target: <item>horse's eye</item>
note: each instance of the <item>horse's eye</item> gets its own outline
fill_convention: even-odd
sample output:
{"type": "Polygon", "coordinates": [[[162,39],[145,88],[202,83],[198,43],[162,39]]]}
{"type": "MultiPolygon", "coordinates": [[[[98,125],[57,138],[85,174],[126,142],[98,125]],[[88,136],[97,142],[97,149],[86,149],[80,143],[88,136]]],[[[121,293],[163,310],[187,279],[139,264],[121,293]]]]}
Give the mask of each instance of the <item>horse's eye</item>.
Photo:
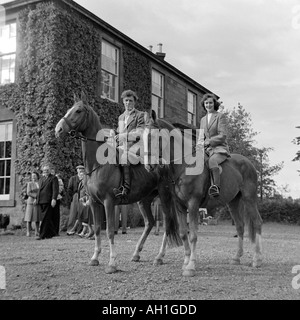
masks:
{"type": "Polygon", "coordinates": [[[81,113],[81,110],[77,110],[76,113],[81,113]]]}

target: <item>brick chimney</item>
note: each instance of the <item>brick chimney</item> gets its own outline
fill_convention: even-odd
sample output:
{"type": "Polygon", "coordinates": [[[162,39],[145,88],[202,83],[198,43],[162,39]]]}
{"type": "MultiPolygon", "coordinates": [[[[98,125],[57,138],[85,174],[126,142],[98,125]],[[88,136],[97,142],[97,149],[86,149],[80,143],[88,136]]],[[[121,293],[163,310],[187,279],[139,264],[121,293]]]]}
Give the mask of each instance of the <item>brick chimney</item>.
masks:
{"type": "Polygon", "coordinates": [[[156,54],[158,57],[159,58],[162,60],[164,60],[164,59],[166,55],[166,53],[163,53],[162,50],[162,45],[160,42],[157,46],[158,50],[156,53],[156,54]]]}

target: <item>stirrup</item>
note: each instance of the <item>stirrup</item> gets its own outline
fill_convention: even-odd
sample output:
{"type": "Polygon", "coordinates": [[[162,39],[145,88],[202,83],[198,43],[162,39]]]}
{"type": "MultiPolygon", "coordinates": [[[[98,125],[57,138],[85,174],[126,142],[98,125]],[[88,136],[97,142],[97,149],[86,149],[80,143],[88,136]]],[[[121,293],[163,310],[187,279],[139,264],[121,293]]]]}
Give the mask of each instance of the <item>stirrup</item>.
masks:
{"type": "Polygon", "coordinates": [[[120,198],[121,197],[126,193],[125,188],[126,187],[122,186],[118,188],[114,188],[113,191],[116,198],[120,198]]]}
{"type": "Polygon", "coordinates": [[[216,185],[212,185],[209,189],[209,196],[215,197],[219,196],[220,192],[220,190],[218,186],[216,185]]]}

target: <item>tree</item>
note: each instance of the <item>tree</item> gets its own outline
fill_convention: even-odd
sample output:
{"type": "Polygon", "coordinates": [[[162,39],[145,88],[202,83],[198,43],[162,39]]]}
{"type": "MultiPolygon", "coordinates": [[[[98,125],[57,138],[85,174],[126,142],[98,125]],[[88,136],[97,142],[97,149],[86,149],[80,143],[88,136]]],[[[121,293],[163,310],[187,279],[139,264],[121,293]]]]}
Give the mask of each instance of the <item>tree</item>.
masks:
{"type": "Polygon", "coordinates": [[[270,197],[274,195],[276,188],[276,183],[272,177],[278,173],[283,167],[284,162],[283,161],[278,164],[270,165],[269,160],[268,153],[274,149],[272,148],[262,148],[257,150],[257,155],[258,155],[254,164],[257,170],[259,177],[258,186],[259,194],[261,201],[265,197],[270,197]]]}
{"type": "MultiPolygon", "coordinates": [[[[291,161],[300,161],[300,149],[296,154],[295,158],[291,161]]],[[[291,142],[297,145],[300,145],[300,137],[297,137],[291,142]]],[[[300,126],[295,127],[300,129],[300,126]]],[[[300,172],[300,170],[297,171],[300,172]]]]}
{"type": "Polygon", "coordinates": [[[274,165],[270,165],[268,154],[274,148],[266,148],[264,147],[260,149],[254,146],[256,142],[254,138],[258,133],[253,130],[251,116],[239,102],[238,106],[231,111],[224,111],[228,121],[228,127],[227,140],[231,153],[237,153],[245,156],[254,164],[259,178],[258,185],[258,190],[260,198],[272,196],[274,194],[276,185],[275,181],[273,180],[273,176],[281,170],[283,166],[283,162],[274,165]]]}
{"type": "Polygon", "coordinates": [[[227,110],[223,113],[227,116],[228,124],[228,131],[227,140],[231,153],[237,153],[245,156],[251,160],[251,161],[255,159],[256,153],[256,149],[253,145],[255,141],[254,138],[258,133],[252,130],[252,120],[250,115],[239,102],[238,107],[230,111],[227,110]]]}

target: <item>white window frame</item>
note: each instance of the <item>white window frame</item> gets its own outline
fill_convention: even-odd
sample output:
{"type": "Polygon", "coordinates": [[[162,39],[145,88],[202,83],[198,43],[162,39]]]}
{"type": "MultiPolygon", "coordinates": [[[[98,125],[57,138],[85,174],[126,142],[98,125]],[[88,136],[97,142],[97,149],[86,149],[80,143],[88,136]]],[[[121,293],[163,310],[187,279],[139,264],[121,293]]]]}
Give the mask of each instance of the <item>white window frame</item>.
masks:
{"type": "Polygon", "coordinates": [[[0,85],[2,85],[15,82],[15,75],[16,53],[16,21],[11,23],[0,26],[0,85]]]}
{"type": "Polygon", "coordinates": [[[188,123],[193,125],[196,126],[196,113],[197,99],[197,95],[193,92],[189,90],[188,91],[187,108],[187,121],[188,123]]]}
{"type": "Polygon", "coordinates": [[[10,194],[12,179],[12,156],[13,148],[12,150],[13,138],[13,122],[11,121],[6,121],[4,122],[0,122],[0,143],[3,144],[3,155],[0,151],[0,162],[4,161],[4,172],[3,176],[0,170],[0,179],[5,181],[4,182],[4,192],[6,188],[6,180],[9,179],[8,192],[1,193],[3,192],[0,188],[0,200],[10,200],[10,194]],[[6,143],[10,142],[10,154],[9,158],[5,153],[6,149],[6,143]],[[8,173],[7,171],[7,165],[8,161],[10,164],[10,169],[8,173]]]}
{"type": "Polygon", "coordinates": [[[101,57],[101,96],[102,98],[110,100],[114,102],[119,102],[119,64],[120,50],[109,42],[105,40],[102,40],[101,57]]]}
{"type": "Polygon", "coordinates": [[[152,90],[151,88],[152,97],[151,104],[152,110],[154,110],[159,118],[165,117],[164,116],[164,75],[158,71],[154,69],[152,69],[152,90]]]}

